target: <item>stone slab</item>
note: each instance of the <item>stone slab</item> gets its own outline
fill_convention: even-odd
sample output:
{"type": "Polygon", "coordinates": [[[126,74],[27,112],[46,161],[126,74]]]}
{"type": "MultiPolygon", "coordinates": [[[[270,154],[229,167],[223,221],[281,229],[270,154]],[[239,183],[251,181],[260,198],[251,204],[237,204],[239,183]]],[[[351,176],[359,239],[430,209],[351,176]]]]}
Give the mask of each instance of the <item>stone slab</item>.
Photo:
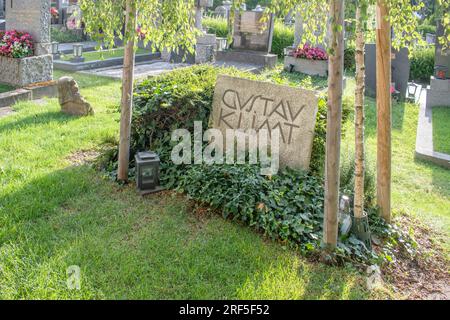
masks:
{"type": "MultiPolygon", "coordinates": [[[[135,78],[138,79],[155,76],[165,73],[169,72],[175,69],[187,66],[186,64],[174,64],[166,62],[160,61],[156,61],[149,63],[137,64],[135,67],[135,78]]],[[[121,79],[123,74],[123,66],[118,66],[114,67],[96,69],[85,71],[80,71],[83,73],[106,77],[116,79],[121,79]]]]}
{"type": "Polygon", "coordinates": [[[234,24],[233,43],[233,48],[238,49],[259,51],[269,53],[271,49],[274,28],[273,15],[270,16],[269,20],[263,23],[261,21],[264,14],[263,12],[249,11],[245,11],[236,13],[234,24]]]}
{"type": "Polygon", "coordinates": [[[426,100],[428,102],[427,96],[430,92],[426,90],[423,90],[421,97],[417,131],[416,139],[416,143],[415,154],[416,158],[432,162],[443,167],[450,168],[450,155],[445,154],[434,151],[433,139],[432,116],[432,107],[427,106],[426,100]]]}
{"type": "Polygon", "coordinates": [[[14,105],[16,102],[23,101],[31,100],[31,91],[23,89],[16,89],[16,90],[8,92],[2,93],[0,93],[0,108],[1,108],[14,105]]]}
{"type": "Polygon", "coordinates": [[[35,56],[18,59],[0,56],[0,83],[8,84],[17,87],[22,87],[32,83],[50,81],[53,77],[53,59],[52,55],[41,55],[39,56],[35,56]]]}
{"type": "MultiPolygon", "coordinates": [[[[122,56],[117,58],[112,58],[103,60],[99,60],[86,62],[75,63],[70,61],[56,60],[54,62],[54,67],[61,70],[68,71],[78,71],[110,67],[123,65],[123,60],[122,56]]],[[[135,63],[146,62],[156,60],[160,58],[160,53],[147,53],[145,54],[139,54],[135,56],[135,63]]]]}
{"type": "Polygon", "coordinates": [[[31,91],[31,99],[34,100],[41,99],[45,97],[51,98],[56,97],[58,97],[58,91],[57,82],[55,81],[50,81],[48,82],[35,84],[24,87],[24,89],[31,91]]]}
{"type": "Polygon", "coordinates": [[[278,61],[278,56],[274,54],[271,54],[263,52],[243,50],[231,49],[233,50],[219,51],[216,52],[216,61],[238,62],[238,63],[258,65],[270,69],[275,68],[278,61]]]}
{"type": "Polygon", "coordinates": [[[227,76],[219,75],[215,88],[211,121],[213,127],[221,130],[225,137],[226,129],[256,129],[254,130],[266,129],[270,132],[274,129],[280,129],[280,166],[308,170],[311,156],[318,101],[318,92],[314,91],[262,82],[227,76]]]}
{"type": "Polygon", "coordinates": [[[301,59],[290,56],[285,56],[284,61],[284,66],[285,70],[290,71],[291,69],[291,64],[293,67],[293,71],[299,72],[310,75],[316,75],[324,77],[328,76],[328,60],[315,60],[301,59]]]}

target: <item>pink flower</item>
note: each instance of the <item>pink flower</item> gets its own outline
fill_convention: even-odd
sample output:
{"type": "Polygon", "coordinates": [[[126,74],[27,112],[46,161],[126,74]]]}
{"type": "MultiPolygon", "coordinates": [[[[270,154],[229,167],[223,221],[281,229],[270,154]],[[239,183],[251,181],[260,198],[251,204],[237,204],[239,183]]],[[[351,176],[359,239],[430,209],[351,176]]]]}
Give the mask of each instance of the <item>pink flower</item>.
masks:
{"type": "Polygon", "coordinates": [[[326,53],[323,49],[315,47],[311,47],[310,45],[306,44],[302,47],[300,47],[293,51],[291,54],[293,57],[298,58],[313,60],[328,60],[328,57],[326,53]]]}
{"type": "Polygon", "coordinates": [[[33,55],[33,45],[32,38],[29,33],[19,32],[15,30],[9,30],[5,32],[0,32],[0,55],[13,58],[21,58],[33,55]]]}

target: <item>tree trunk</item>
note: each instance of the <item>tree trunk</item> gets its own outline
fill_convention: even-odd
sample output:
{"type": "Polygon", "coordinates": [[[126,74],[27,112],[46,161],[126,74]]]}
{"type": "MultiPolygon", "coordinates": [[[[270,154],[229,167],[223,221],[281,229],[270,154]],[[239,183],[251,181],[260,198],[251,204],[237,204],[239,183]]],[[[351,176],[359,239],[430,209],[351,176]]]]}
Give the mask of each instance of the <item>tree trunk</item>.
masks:
{"type": "Polygon", "coordinates": [[[365,83],[365,71],[364,50],[365,43],[364,34],[365,10],[365,6],[359,2],[356,12],[356,47],[355,54],[356,68],[355,111],[355,175],[354,198],[354,216],[360,219],[363,215],[364,205],[364,120],[364,105],[365,83]]]}
{"type": "Polygon", "coordinates": [[[341,131],[342,113],[343,75],[343,68],[344,44],[343,37],[344,5],[344,0],[330,0],[330,11],[331,21],[329,66],[328,87],[328,102],[327,123],[325,173],[325,193],[324,216],[324,243],[330,249],[335,248],[337,243],[338,229],[338,218],[339,184],[341,131]]]}
{"type": "Polygon", "coordinates": [[[126,16],[125,35],[128,35],[126,43],[124,55],[122,88],[121,108],[120,131],[120,137],[118,167],[118,181],[128,181],[128,176],[129,159],[130,149],[131,119],[134,76],[135,53],[134,50],[134,35],[136,28],[136,23],[137,19],[136,14],[136,8],[134,0],[127,0],[126,5],[126,16]]]}
{"type": "Polygon", "coordinates": [[[376,87],[377,115],[377,202],[380,214],[388,224],[391,220],[391,123],[391,95],[390,91],[391,77],[391,31],[390,24],[387,18],[390,14],[385,0],[377,0],[377,19],[376,42],[376,76],[377,80],[376,87]]]}

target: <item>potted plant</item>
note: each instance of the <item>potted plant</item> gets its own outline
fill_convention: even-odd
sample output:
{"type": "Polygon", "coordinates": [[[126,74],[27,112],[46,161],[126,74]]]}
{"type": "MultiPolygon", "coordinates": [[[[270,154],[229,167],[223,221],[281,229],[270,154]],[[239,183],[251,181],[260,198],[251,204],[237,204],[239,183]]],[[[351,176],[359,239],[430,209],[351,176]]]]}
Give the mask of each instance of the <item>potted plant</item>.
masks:
{"type": "Polygon", "coordinates": [[[34,43],[30,34],[26,32],[22,32],[14,30],[9,30],[5,32],[0,32],[0,83],[3,83],[18,87],[25,86],[31,83],[47,81],[52,80],[53,63],[51,55],[46,55],[34,56],[34,43]]]}
{"type": "Polygon", "coordinates": [[[327,76],[328,72],[328,56],[325,50],[317,47],[313,47],[306,44],[304,46],[288,51],[285,57],[284,63],[285,69],[291,72],[295,71],[311,75],[327,76]]]}

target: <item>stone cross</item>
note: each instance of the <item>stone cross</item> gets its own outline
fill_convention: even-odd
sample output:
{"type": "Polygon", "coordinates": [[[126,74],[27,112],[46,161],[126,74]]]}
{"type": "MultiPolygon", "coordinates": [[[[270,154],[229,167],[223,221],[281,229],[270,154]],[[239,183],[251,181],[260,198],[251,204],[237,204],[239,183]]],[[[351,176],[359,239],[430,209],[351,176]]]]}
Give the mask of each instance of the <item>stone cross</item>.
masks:
{"type": "Polygon", "coordinates": [[[51,52],[50,37],[50,9],[51,5],[50,0],[35,0],[31,1],[27,0],[6,0],[6,30],[10,30],[14,29],[20,31],[30,33],[35,43],[35,55],[43,55],[51,52]]]}

